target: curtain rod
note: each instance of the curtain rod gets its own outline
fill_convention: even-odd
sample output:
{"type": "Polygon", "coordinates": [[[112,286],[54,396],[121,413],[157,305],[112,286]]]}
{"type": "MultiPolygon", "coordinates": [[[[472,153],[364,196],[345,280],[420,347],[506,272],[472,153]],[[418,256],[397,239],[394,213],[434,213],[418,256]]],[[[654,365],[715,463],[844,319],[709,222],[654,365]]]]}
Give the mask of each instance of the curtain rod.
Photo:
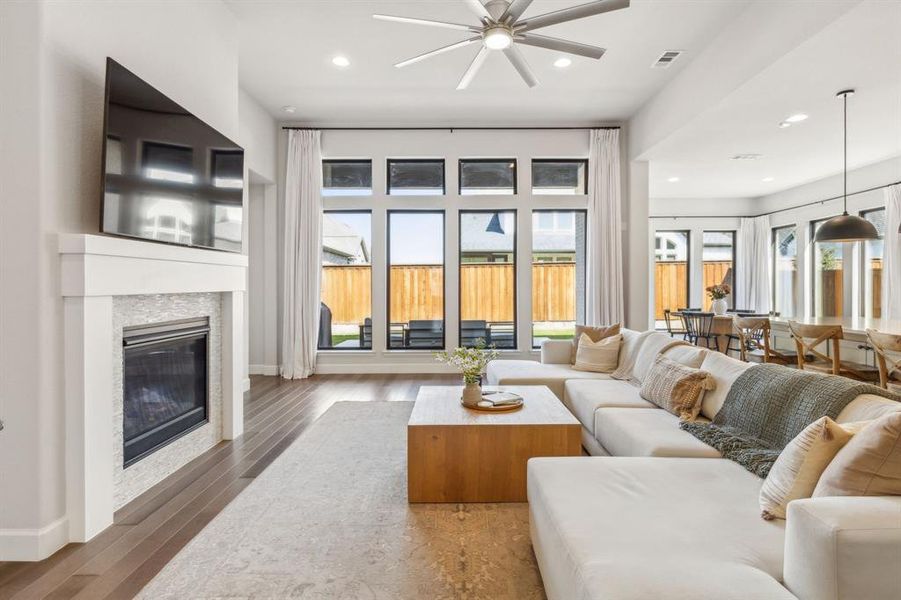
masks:
{"type": "Polygon", "coordinates": [[[494,127],[488,126],[484,127],[472,126],[415,127],[318,127],[296,126],[283,126],[281,130],[308,130],[331,131],[451,131],[484,131],[493,130],[497,131],[506,130],[588,130],[592,129],[619,130],[620,126],[603,126],[593,127],[589,126],[533,127],[494,127]]]}
{"type": "MultiPolygon", "coordinates": [[[[688,219],[697,218],[701,219],[716,218],[752,218],[771,215],[816,205],[823,204],[830,201],[840,200],[844,197],[840,195],[794,206],[775,210],[755,215],[672,215],[650,216],[651,219],[688,219]]],[[[890,187],[901,184],[901,180],[890,183],[861,190],[847,194],[848,197],[853,196],[890,187]]]]}

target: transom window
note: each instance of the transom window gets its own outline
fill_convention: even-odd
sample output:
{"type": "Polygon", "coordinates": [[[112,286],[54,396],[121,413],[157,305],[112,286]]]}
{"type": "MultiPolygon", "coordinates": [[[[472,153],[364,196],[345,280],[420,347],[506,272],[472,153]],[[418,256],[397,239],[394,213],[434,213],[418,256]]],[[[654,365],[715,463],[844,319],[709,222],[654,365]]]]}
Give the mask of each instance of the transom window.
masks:
{"type": "Polygon", "coordinates": [[[587,159],[532,159],[532,194],[537,195],[579,195],[588,193],[587,167],[588,163],[587,159]]]}
{"type": "Polygon", "coordinates": [[[388,159],[387,164],[388,168],[387,193],[391,195],[442,195],[446,194],[445,177],[445,161],[441,159],[388,159]]]}
{"type": "Polygon", "coordinates": [[[516,194],[516,159],[460,159],[459,164],[459,190],[461,195],[511,195],[516,194]]]}
{"type": "Polygon", "coordinates": [[[372,194],[372,160],[323,160],[322,196],[367,196],[372,194]]]}

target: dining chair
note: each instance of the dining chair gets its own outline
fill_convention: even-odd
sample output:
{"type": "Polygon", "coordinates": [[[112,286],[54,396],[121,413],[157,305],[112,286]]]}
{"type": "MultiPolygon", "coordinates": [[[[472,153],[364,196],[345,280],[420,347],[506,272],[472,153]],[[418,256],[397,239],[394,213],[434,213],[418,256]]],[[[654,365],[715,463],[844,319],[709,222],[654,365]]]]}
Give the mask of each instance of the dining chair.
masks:
{"type": "Polygon", "coordinates": [[[901,335],[880,332],[874,329],[866,329],[867,338],[875,353],[877,366],[879,371],[879,381],[880,387],[901,394],[901,335]]]}
{"type": "Polygon", "coordinates": [[[669,309],[664,309],[664,318],[666,330],[671,337],[675,337],[676,334],[681,335],[684,340],[686,336],[686,332],[684,322],[682,319],[681,314],[673,315],[673,312],[669,309]],[[674,321],[678,318],[679,325],[674,326],[674,321]]]}
{"type": "Polygon", "coordinates": [[[840,353],[840,342],[843,338],[843,328],[839,325],[818,325],[802,324],[795,321],[789,321],[789,329],[796,345],[798,368],[802,370],[810,370],[842,376],[861,381],[876,383],[879,379],[879,373],[877,369],[868,365],[851,361],[842,361],[840,353]],[[827,343],[827,348],[831,346],[831,357],[819,351],[818,347],[823,343],[827,343]]]}
{"type": "Polygon", "coordinates": [[[739,341],[740,359],[745,362],[757,362],[779,364],[787,366],[794,366],[797,362],[797,355],[795,351],[778,351],[770,345],[771,335],[771,323],[768,315],[755,315],[747,317],[735,317],[733,324],[735,334],[739,341]]]}
{"type": "Polygon", "coordinates": [[[685,325],[687,341],[697,346],[702,338],[705,342],[705,348],[718,350],[717,335],[712,331],[714,320],[714,313],[710,312],[705,312],[687,310],[679,312],[685,325]]]}

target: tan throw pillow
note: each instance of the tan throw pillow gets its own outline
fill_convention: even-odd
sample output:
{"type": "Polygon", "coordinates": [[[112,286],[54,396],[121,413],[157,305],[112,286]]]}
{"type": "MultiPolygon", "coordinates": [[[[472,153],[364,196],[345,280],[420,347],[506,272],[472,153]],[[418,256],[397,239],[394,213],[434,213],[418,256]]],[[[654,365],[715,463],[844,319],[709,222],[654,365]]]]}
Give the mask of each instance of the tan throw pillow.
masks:
{"type": "Polygon", "coordinates": [[[772,466],[760,490],[759,501],[763,518],[769,520],[777,518],[785,520],[788,503],[794,500],[811,497],[823,472],[838,453],[852,438],[858,424],[839,425],[829,417],[823,417],[809,425],[792,440],[782,451],[772,466]]]}
{"type": "Polygon", "coordinates": [[[618,358],[623,336],[620,334],[603,338],[598,341],[592,341],[588,335],[584,333],[580,336],[576,360],[572,369],[602,373],[610,373],[616,369],[618,362],[618,358]]]}
{"type": "Polygon", "coordinates": [[[604,338],[619,334],[621,325],[619,323],[605,327],[593,327],[582,325],[576,325],[574,335],[572,339],[571,359],[569,363],[575,364],[576,360],[576,356],[582,334],[586,334],[592,342],[597,342],[604,338]]]}
{"type": "Polygon", "coordinates": [[[845,446],[824,471],[813,493],[813,497],[830,496],[878,496],[901,495],[901,412],[893,412],[871,422],[860,430],[845,446]]]}
{"type": "Polygon", "coordinates": [[[709,373],[677,363],[660,354],[656,359],[640,388],[640,396],[686,421],[694,421],[699,414],[704,392],[715,388],[715,381],[709,373]]]}

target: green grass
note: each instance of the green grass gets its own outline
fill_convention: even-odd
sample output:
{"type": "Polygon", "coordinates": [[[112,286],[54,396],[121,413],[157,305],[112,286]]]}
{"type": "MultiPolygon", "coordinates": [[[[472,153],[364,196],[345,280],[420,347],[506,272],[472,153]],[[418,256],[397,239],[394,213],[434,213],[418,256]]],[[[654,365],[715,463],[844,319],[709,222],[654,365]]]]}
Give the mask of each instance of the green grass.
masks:
{"type": "Polygon", "coordinates": [[[360,335],[354,334],[347,334],[345,335],[332,335],[332,346],[336,347],[343,342],[349,340],[358,340],[360,335]]]}
{"type": "Polygon", "coordinates": [[[548,329],[546,330],[538,329],[533,330],[533,337],[544,337],[552,339],[572,339],[574,331],[570,331],[555,329],[548,329]]]}

